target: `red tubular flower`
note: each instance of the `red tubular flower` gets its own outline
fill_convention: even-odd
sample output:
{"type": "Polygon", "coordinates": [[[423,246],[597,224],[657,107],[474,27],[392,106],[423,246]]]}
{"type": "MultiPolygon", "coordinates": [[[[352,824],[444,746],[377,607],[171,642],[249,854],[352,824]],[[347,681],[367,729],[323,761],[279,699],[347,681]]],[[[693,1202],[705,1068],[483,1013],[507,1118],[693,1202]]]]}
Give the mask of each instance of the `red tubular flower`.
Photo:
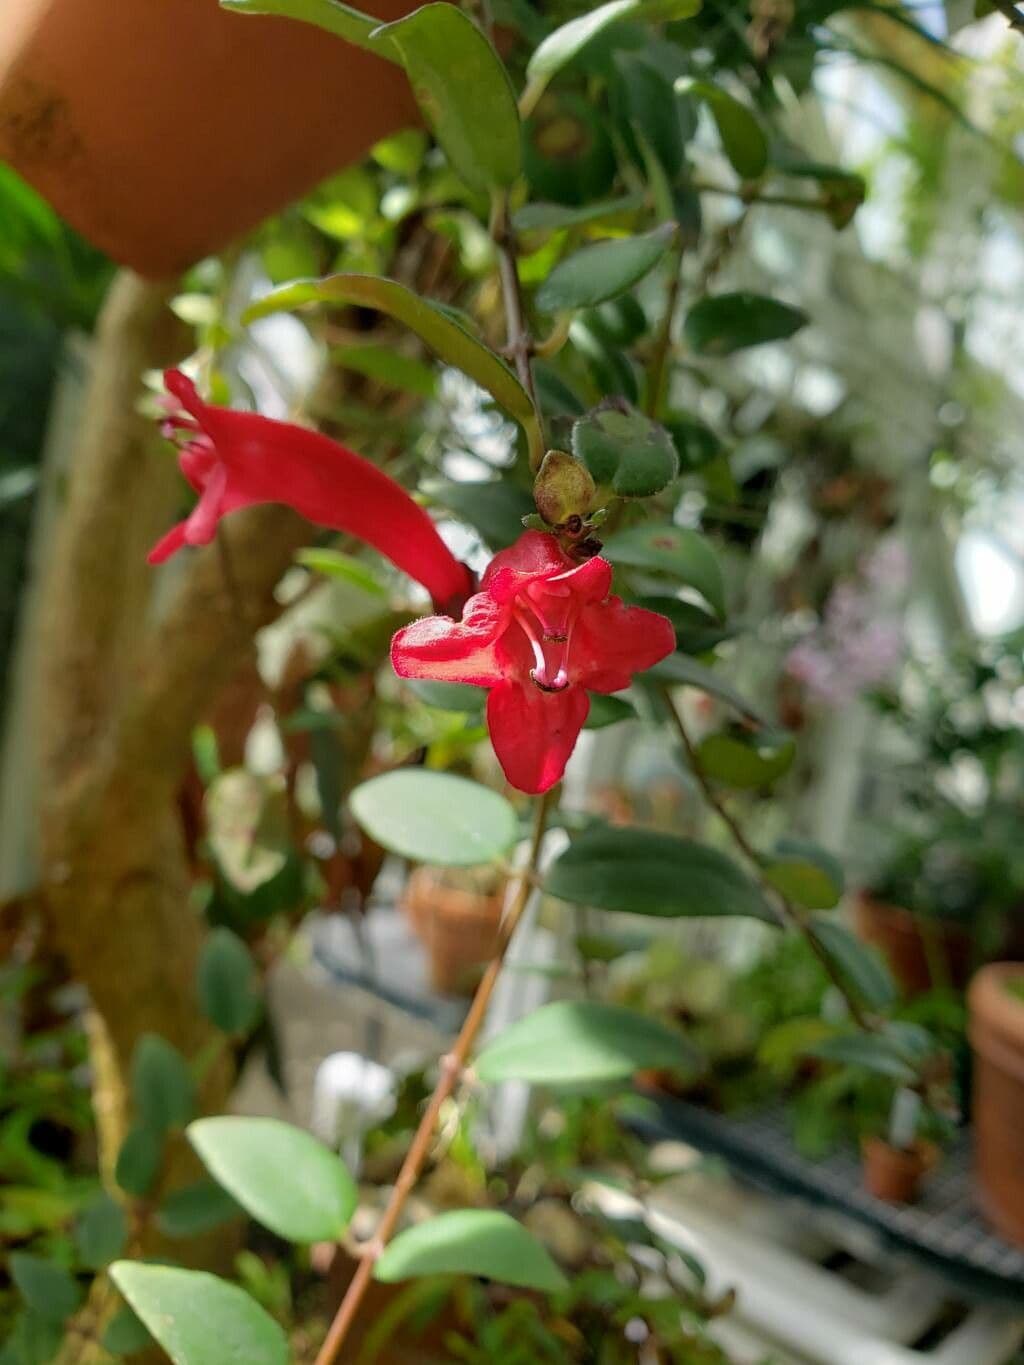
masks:
{"type": "Polygon", "coordinates": [[[625,605],[619,597],[610,594],[612,566],[599,556],[578,564],[568,558],[553,535],[529,530],[511,547],[495,556],[482,578],[481,591],[467,601],[460,622],[437,615],[411,623],[395,635],[390,656],[398,676],[475,684],[489,688],[487,721],[495,751],[510,784],[527,793],[542,793],[561,778],[590,708],[587,690],[611,694],[629,685],[632,675],[653,665],[675,649],[674,629],[666,618],[645,609],[625,605]]]}
{"type": "Polygon", "coordinates": [[[393,480],[374,465],[326,436],[296,425],[205,403],[185,374],[173,369],[165,374],[165,386],[185,412],[169,415],[165,430],[186,436],[179,462],[183,473],[200,497],[192,513],[162,538],[149,554],[149,563],[161,563],[183,546],[209,543],[221,518],[237,509],[262,503],[284,503],[315,524],[352,534],[374,547],[429,591],[436,605],[462,604],[472,584],[468,569],[448,551],[428,514],[393,480]]]}

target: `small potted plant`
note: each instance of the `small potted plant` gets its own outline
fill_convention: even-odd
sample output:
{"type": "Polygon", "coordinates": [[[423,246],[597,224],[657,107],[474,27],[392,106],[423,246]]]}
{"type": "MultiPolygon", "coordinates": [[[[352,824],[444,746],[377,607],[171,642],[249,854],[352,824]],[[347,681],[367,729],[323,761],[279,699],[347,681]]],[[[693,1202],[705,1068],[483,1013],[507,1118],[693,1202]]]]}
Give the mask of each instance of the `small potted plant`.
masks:
{"type": "Polygon", "coordinates": [[[987,965],[975,976],[969,991],[969,1034],[975,1061],[973,1108],[976,1165],[983,1209],[999,1233],[1008,1240],[1024,1247],[1024,1020],[1024,963],[1000,963],[987,965]]]}
{"type": "Polygon", "coordinates": [[[947,814],[939,828],[901,837],[856,899],[856,921],[859,935],[882,952],[905,995],[911,997],[936,987],[966,988],[973,967],[1001,949],[1019,916],[1020,885],[1015,851],[1005,845],[991,826],[982,832],[974,819],[947,814]]]}
{"type": "Polygon", "coordinates": [[[505,875],[490,866],[462,869],[421,866],[412,873],[406,887],[403,904],[412,924],[429,951],[432,987],[442,994],[471,994],[484,966],[493,955],[497,942],[504,901],[505,875]]]}
{"type": "Polygon", "coordinates": [[[864,1186],[873,1196],[888,1203],[901,1204],[912,1203],[917,1199],[923,1179],[938,1164],[939,1148],[935,1142],[921,1136],[925,1115],[924,1106],[918,1093],[905,1088],[895,1090],[885,1123],[884,1133],[865,1134],[861,1141],[864,1186]]]}

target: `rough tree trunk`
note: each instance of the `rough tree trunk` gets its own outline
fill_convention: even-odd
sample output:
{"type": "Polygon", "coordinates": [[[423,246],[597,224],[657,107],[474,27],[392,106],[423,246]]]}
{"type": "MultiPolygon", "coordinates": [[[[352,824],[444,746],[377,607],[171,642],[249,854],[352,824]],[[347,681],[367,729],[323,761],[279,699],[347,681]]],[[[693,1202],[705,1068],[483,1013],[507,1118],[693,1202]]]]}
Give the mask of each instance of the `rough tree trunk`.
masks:
{"type": "MultiPolygon", "coordinates": [[[[228,532],[240,606],[227,591],[215,546],[166,572],[157,601],[158,574],[145,565],[145,550],[173,518],[183,491],[175,463],[148,419],[138,414],[142,371],[178,360],[187,350],[187,335],[166,306],[169,290],[123,272],[112,287],[96,338],[91,381],[43,593],[40,678],[41,845],[44,889],[56,937],[76,977],[88,988],[93,1008],[91,1027],[102,1165],[109,1171],[128,1124],[126,1076],[135,1042],[144,1031],[160,1033],[188,1056],[194,1056],[208,1031],[196,1008],[194,979],[203,926],[190,903],[188,874],[175,797],[188,758],[190,732],[211,706],[259,627],[276,613],[272,591],[309,529],[285,508],[260,508],[233,518],[228,532]]],[[[207,1104],[222,1103],[231,1079],[224,1067],[208,1078],[207,1104]]]]}

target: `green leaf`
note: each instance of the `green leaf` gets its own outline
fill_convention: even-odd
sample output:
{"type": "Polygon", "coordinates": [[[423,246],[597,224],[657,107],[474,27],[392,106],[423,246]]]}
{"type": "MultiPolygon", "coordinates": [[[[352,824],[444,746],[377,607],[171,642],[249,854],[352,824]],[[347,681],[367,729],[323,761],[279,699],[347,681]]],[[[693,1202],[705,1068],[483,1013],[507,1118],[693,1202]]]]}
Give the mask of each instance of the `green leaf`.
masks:
{"type": "Polygon", "coordinates": [[[193,1116],[195,1105],[195,1087],[187,1062],[173,1046],[159,1035],[145,1034],[137,1041],[132,1060],[132,1092],[137,1119],[144,1126],[156,1132],[184,1126],[193,1116]]]}
{"type": "Polygon", "coordinates": [[[288,862],[291,840],[285,783],[278,774],[257,774],[240,766],[221,773],[208,788],[205,809],[209,847],[225,880],[236,890],[247,894],[271,883],[283,870],[288,862]]]}
{"type": "Polygon", "coordinates": [[[812,1044],[807,1050],[808,1055],[843,1064],[857,1066],[905,1084],[915,1080],[915,1072],[892,1041],[880,1034],[857,1033],[830,1037],[812,1044]]]}
{"type": "Polygon", "coordinates": [[[423,703],[441,710],[458,712],[470,715],[480,715],[486,702],[487,689],[468,684],[449,683],[418,679],[406,679],[404,683],[423,703]]]}
{"type": "Polygon", "coordinates": [[[764,868],[764,877],[781,893],[801,907],[815,910],[830,909],[838,903],[844,888],[844,876],[841,864],[831,855],[816,845],[804,840],[782,839],[777,844],[773,855],[764,868]]]}
{"type": "Polygon", "coordinates": [[[744,291],[707,297],[697,303],[688,313],[684,326],[685,336],[693,350],[702,355],[725,356],[741,349],[769,342],[787,339],[806,324],[808,319],[803,311],[768,297],[744,291]]]}
{"type": "Polygon", "coordinates": [[[118,1186],[131,1196],[138,1198],[144,1197],[151,1189],[162,1164],[164,1148],[164,1131],[151,1129],[143,1125],[137,1125],[128,1132],[118,1154],[115,1170],[115,1178],[118,1186]]]}
{"type": "Polygon", "coordinates": [[[151,1335],[137,1316],[131,1309],[125,1306],[112,1318],[103,1335],[102,1344],[104,1349],[115,1355],[131,1356],[151,1346],[153,1341],[151,1335]]]}
{"type": "Polygon", "coordinates": [[[576,422],[572,431],[572,447],[575,454],[586,466],[596,483],[608,486],[621,497],[649,497],[663,490],[678,474],[678,460],[672,439],[664,428],[640,412],[609,409],[597,410],[576,422]]]}
{"type": "Polygon", "coordinates": [[[336,549],[312,547],[299,550],[295,557],[297,562],[312,571],[334,579],[348,583],[376,597],[386,598],[388,594],[386,587],[361,560],[336,549]]]}
{"type": "Polygon", "coordinates": [[[767,139],[758,121],[750,109],[718,86],[708,81],[681,76],[675,83],[675,92],[701,99],[706,103],[715,121],[726,155],[737,173],[744,179],[756,179],[762,175],[767,165],[768,149],[767,139]]]}
{"type": "Polygon", "coordinates": [[[744,696],[717,672],[694,659],[677,652],[655,665],[643,676],[674,685],[682,685],[694,687],[728,704],[743,716],[768,729],[770,725],[744,696]]]}
{"type": "Polygon", "coordinates": [[[637,713],[634,707],[623,698],[613,695],[591,694],[590,701],[590,710],[584,727],[591,730],[602,729],[624,720],[637,718],[637,713]]]}
{"type": "Polygon", "coordinates": [[[198,996],[203,1013],[217,1027],[227,1034],[244,1034],[254,1025],[261,1009],[261,999],[258,988],[256,967],[251,954],[243,941],[229,929],[220,926],[212,931],[203,947],[198,969],[198,996]]]}
{"type": "Polygon", "coordinates": [[[698,746],[697,755],[701,769],[710,777],[737,789],[754,789],[766,787],[783,775],[791,767],[796,751],[795,740],[785,732],[759,730],[751,732],[735,729],[707,736],[698,746]]]}
{"type": "Polygon", "coordinates": [[[121,1205],[107,1193],[101,1191],[84,1207],[75,1225],[74,1236],[79,1257],[83,1265],[92,1270],[100,1270],[121,1255],[127,1242],[128,1230],[126,1215],[121,1205]]]}
{"type": "Polygon", "coordinates": [[[817,914],[810,919],[810,929],[820,946],[866,1004],[877,1009],[885,1009],[897,999],[896,985],[886,963],[877,950],[861,941],[840,921],[832,916],[817,914]]]}
{"type": "Polygon", "coordinates": [[[443,865],[466,866],[488,862],[503,856],[517,839],[518,824],[514,808],[499,794],[475,782],[451,774],[419,769],[406,768],[387,773],[362,784],[351,793],[350,810],[363,829],[376,841],[396,854],[417,861],[443,865]]]}
{"type": "Polygon", "coordinates": [[[699,604],[672,597],[655,595],[638,597],[636,604],[668,617],[675,629],[678,649],[687,654],[696,655],[706,654],[735,633],[732,628],[721,625],[716,617],[699,604]]]}
{"type": "Polygon", "coordinates": [[[69,1271],[51,1260],[24,1252],[13,1252],[9,1259],[10,1276],[30,1311],[47,1321],[57,1323],[65,1321],[77,1311],[83,1299],[81,1287],[69,1271]]]}
{"type": "Polygon", "coordinates": [[[657,159],[663,174],[673,181],[678,175],[683,163],[684,143],[679,103],[669,81],[640,55],[618,54],[616,62],[618,77],[616,87],[621,99],[621,115],[635,138],[646,142],[657,159]]]}
{"type": "Polygon", "coordinates": [[[390,61],[398,63],[398,54],[375,37],[370,39],[380,31],[380,21],[336,0],[219,0],[221,8],[242,14],[279,16],[306,22],[390,61]]]}
{"type": "Polygon", "coordinates": [[[282,311],[292,311],[309,304],[352,304],[376,309],[408,327],[446,363],[463,371],[494,398],[498,405],[524,428],[538,462],[543,454],[543,443],[532,401],[514,374],[488,347],[449,314],[393,280],[365,274],[340,274],[317,280],[299,280],[272,291],[252,305],[242,316],[245,323],[282,311]]]}
{"type": "Polygon", "coordinates": [[[526,490],[501,479],[467,481],[431,480],[423,480],[421,487],[426,496],[446,508],[478,531],[489,548],[496,550],[508,547],[523,533],[522,519],[533,511],[533,500],[526,490]]]}
{"type": "Polygon", "coordinates": [[[566,1288],[567,1281],[542,1244],[508,1214],[492,1210],[460,1210],[439,1215],[400,1233],[386,1248],[376,1263],[375,1278],[386,1284],[424,1275],[458,1274],[491,1279],[503,1284],[551,1293],[566,1288]]]}
{"type": "Polygon", "coordinates": [[[562,1001],[542,1007],[509,1027],[483,1047],[474,1064],[479,1079],[492,1084],[517,1079],[536,1084],[573,1085],[606,1083],[632,1078],[638,1070],[651,1068],[693,1071],[700,1061],[691,1044],[677,1031],[670,1030],[656,1020],[621,1006],[588,1001],[562,1001]]]}
{"type": "Polygon", "coordinates": [[[716,850],[686,839],[645,829],[597,827],[578,835],[551,867],[545,882],[547,892],[564,900],[604,910],[660,917],[745,916],[776,923],[774,913],[752,881],[728,858],[716,850]]]}
{"type": "Polygon", "coordinates": [[[331,360],[347,369],[393,388],[427,398],[436,396],[439,378],[433,368],[419,360],[405,355],[384,344],[367,343],[334,347],[331,352],[331,360]]]}
{"type": "Polygon", "coordinates": [[[682,468],[689,470],[702,469],[714,460],[723,450],[722,442],[709,426],[688,414],[674,413],[665,419],[665,425],[673,439],[682,468]]]}
{"type": "Polygon", "coordinates": [[[188,1238],[200,1235],[241,1216],[242,1211],[237,1202],[217,1184],[209,1180],[203,1180],[174,1191],[163,1200],[156,1219],[158,1230],[166,1236],[173,1238],[188,1238]]]}
{"type": "Polygon", "coordinates": [[[426,119],[456,172],[470,187],[484,191],[510,186],[521,170],[521,131],[516,99],[506,68],[485,35],[467,15],[451,4],[437,3],[422,6],[405,17],[382,27],[375,33],[397,50],[426,119]]]}
{"type": "Polygon", "coordinates": [[[623,19],[646,18],[653,22],[690,18],[700,10],[700,0],[610,0],[605,3],[562,25],[547,36],[534,51],[527,66],[527,76],[531,91],[531,103],[535,103],[540,94],[553,77],[611,24],[623,19]]]}
{"type": "Polygon", "coordinates": [[[578,206],[569,206],[556,203],[537,202],[525,205],[513,215],[512,224],[517,233],[546,230],[551,231],[615,218],[622,215],[635,212],[643,207],[645,200],[642,192],[578,206]]]}
{"type": "Polygon", "coordinates": [[[27,1309],[16,1317],[13,1328],[0,1353],[0,1365],[51,1365],[60,1347],[63,1336],[62,1324],[27,1309]]]}
{"type": "Polygon", "coordinates": [[[535,301],[538,308],[548,313],[593,306],[624,292],[649,273],[662,258],[674,239],[676,230],[674,224],[664,224],[650,232],[634,237],[612,238],[589,245],[560,262],[536,291],[535,301]]]}
{"type": "Polygon", "coordinates": [[[119,1261],[111,1269],[111,1277],[126,1300],[175,1365],[226,1365],[226,1361],[247,1365],[288,1365],[289,1347],[283,1329],[241,1289],[207,1273],[166,1266],[119,1261]]]}
{"type": "Polygon", "coordinates": [[[199,1120],[188,1127],[188,1138],[212,1176],[252,1217],[286,1240],[302,1243],[339,1240],[347,1227],[357,1204],[357,1190],[353,1179],[339,1158],[309,1133],[277,1119],[218,1117],[199,1120]]]}
{"type": "Polygon", "coordinates": [[[648,523],[622,530],[605,541],[604,553],[614,564],[666,575],[698,591],[721,620],[726,614],[725,585],[718,559],[706,539],[696,531],[686,528],[648,523]]]}

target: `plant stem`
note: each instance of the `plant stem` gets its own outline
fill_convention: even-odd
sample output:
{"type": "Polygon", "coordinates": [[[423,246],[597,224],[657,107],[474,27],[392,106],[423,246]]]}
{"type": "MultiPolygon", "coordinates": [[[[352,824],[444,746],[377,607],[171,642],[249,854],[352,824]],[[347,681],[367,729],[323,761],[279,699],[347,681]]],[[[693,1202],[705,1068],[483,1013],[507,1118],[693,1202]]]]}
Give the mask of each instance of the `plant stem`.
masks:
{"type": "Polygon", "coordinates": [[[552,800],[550,791],[537,801],[527,864],[519,876],[513,900],[502,921],[497,947],[471,1003],[466,1019],[452,1049],[442,1060],[441,1073],[397,1178],[390,1198],[374,1237],[364,1249],[356,1271],[315,1361],[315,1365],[335,1365],[372,1280],[375,1261],[394,1233],[407,1200],[417,1183],[427,1159],[439,1116],[461,1077],[487,1012],[507,951],[530,897],[552,800]]]}
{"type": "Polygon", "coordinates": [[[1024,15],[1011,0],[992,0],[995,6],[1009,22],[1010,26],[1020,32],[1024,33],[1024,15]]]}
{"type": "Polygon", "coordinates": [[[736,845],[750,864],[760,886],[776,908],[781,924],[801,934],[844,999],[851,1016],[859,1028],[866,1032],[875,1032],[875,1026],[816,937],[811,926],[805,922],[800,912],[786,896],[764,878],[761,859],[742,827],[722,800],[705,773],[685,723],[667,687],[662,691],[670,715],[694,776],[708,805],[714,810],[729,831],[736,845]]]}
{"type": "Polygon", "coordinates": [[[497,250],[506,321],[507,353],[512,357],[518,378],[529,396],[537,418],[537,431],[529,433],[531,470],[537,471],[545,453],[542,425],[531,362],[533,343],[526,321],[517,263],[515,234],[509,218],[507,195],[499,195],[495,200],[491,231],[497,250]]]}
{"type": "Polygon", "coordinates": [[[673,255],[673,270],[664,312],[654,344],[647,372],[643,408],[644,413],[652,419],[656,418],[660,409],[666,366],[672,342],[672,330],[681,289],[683,252],[680,248],[673,255]]]}

